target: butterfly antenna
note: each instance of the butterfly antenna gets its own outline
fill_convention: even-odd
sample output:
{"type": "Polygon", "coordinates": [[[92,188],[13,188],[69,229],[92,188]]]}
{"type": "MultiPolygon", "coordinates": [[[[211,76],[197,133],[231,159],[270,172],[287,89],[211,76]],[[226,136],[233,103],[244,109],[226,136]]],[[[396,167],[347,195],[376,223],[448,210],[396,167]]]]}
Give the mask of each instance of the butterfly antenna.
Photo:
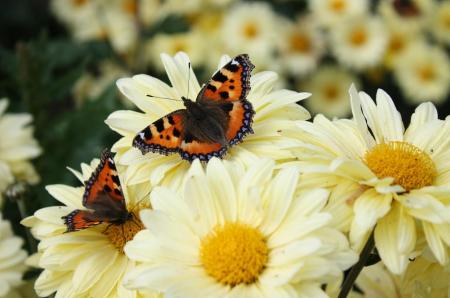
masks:
{"type": "Polygon", "coordinates": [[[176,101],[182,101],[182,100],[171,98],[166,97],[156,96],[149,94],[145,95],[148,97],[155,98],[157,98],[169,100],[176,101]]]}
{"type": "Polygon", "coordinates": [[[188,66],[188,82],[187,91],[186,98],[189,98],[189,91],[190,83],[189,85],[190,81],[191,68],[191,64],[189,61],[188,66]]]}

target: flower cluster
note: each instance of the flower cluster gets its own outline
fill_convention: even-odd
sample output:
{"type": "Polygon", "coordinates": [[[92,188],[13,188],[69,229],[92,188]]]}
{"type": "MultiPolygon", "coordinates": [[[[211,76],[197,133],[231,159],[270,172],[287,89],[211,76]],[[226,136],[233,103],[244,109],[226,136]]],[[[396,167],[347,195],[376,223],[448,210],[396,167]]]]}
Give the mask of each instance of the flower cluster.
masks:
{"type": "MultiPolygon", "coordinates": [[[[182,3],[177,0],[159,1],[117,0],[113,1],[97,0],[53,0],[53,11],[68,27],[76,39],[107,39],[125,61],[128,68],[143,71],[148,67],[164,71],[158,56],[162,52],[174,55],[180,51],[188,53],[194,67],[212,71],[223,52],[233,55],[249,53],[258,69],[277,71],[282,77],[282,84],[290,83],[297,88],[313,93],[315,100],[306,102],[307,107],[315,114],[320,113],[330,117],[345,117],[351,113],[346,96],[349,81],[362,86],[360,78],[364,76],[364,85],[377,86],[386,76],[392,76],[406,98],[414,105],[428,100],[440,104],[448,97],[450,82],[450,63],[446,50],[450,43],[450,4],[446,1],[437,2],[425,0],[400,1],[382,0],[373,5],[367,0],[309,0],[307,9],[290,18],[274,9],[267,3],[255,2],[199,0],[182,3]],[[180,28],[166,32],[159,30],[161,25],[175,20],[183,24],[180,28]],[[203,42],[204,36],[208,36],[208,43],[203,42]]],[[[105,80],[111,80],[113,75],[109,73],[105,80]]],[[[87,74],[82,81],[90,80],[87,74]]]]}
{"type": "MultiPolygon", "coordinates": [[[[321,114],[308,122],[309,113],[295,102],[308,98],[310,94],[275,88],[277,74],[268,70],[251,75],[247,99],[254,109],[253,134],[245,136],[242,143],[234,144],[221,159],[214,157],[206,161],[187,161],[177,154],[162,155],[158,152],[143,153],[132,146],[134,138],[146,127],[159,121],[147,134],[155,134],[175,119],[165,115],[182,108],[181,102],[163,98],[197,97],[200,87],[186,54],[181,52],[174,56],[160,55],[171,85],[144,74],[118,80],[119,91],[143,112],[115,111],[105,122],[123,137],[113,145],[114,157],[104,153],[101,160],[81,165],[82,172],[70,169],[83,186],[49,185],[46,190],[63,205],[40,209],[22,222],[40,242],[36,253],[29,262],[43,270],[34,285],[39,296],[76,297],[334,297],[348,280],[343,273],[358,261],[358,254],[362,251],[359,262],[367,262],[367,247],[382,259],[379,264],[365,268],[356,281],[358,290],[349,294],[356,298],[363,292],[365,297],[405,297],[414,292],[437,297],[448,290],[449,239],[450,215],[450,119],[440,120],[433,104],[428,102],[418,106],[407,129],[390,96],[379,89],[375,102],[365,93],[350,87],[350,102],[353,118],[329,120],[321,114]]],[[[230,69],[235,61],[224,55],[218,66],[230,69]]]]}

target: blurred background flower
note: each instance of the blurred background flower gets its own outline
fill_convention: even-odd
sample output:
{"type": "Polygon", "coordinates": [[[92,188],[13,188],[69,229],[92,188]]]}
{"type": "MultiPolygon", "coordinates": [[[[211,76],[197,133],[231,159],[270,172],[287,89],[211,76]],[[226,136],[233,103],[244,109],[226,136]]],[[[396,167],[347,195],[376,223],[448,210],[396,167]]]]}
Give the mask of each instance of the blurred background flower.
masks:
{"type": "MultiPolygon", "coordinates": [[[[390,94],[403,119],[409,119],[416,106],[425,101],[433,101],[442,119],[450,112],[450,0],[263,0],[256,1],[234,0],[3,0],[0,12],[0,98],[10,98],[0,102],[0,194],[3,217],[9,220],[17,237],[29,239],[19,223],[20,219],[55,203],[42,186],[58,183],[73,185],[78,183],[65,166],[77,167],[81,162],[98,156],[102,149],[115,143],[121,137],[104,123],[107,116],[118,110],[136,110],[115,86],[116,79],[143,74],[169,82],[160,54],[164,52],[172,56],[181,51],[188,55],[199,82],[205,82],[217,68],[221,56],[248,53],[258,72],[275,71],[280,75],[275,88],[313,93],[309,98],[297,103],[308,108],[312,115],[323,114],[330,118],[351,116],[347,87],[353,82],[358,89],[373,95],[379,87],[390,94]]],[[[35,245],[27,240],[29,254],[36,251],[35,245]]],[[[37,276],[31,272],[26,278],[37,276]]],[[[170,102],[160,104],[170,106],[170,102]]]]}

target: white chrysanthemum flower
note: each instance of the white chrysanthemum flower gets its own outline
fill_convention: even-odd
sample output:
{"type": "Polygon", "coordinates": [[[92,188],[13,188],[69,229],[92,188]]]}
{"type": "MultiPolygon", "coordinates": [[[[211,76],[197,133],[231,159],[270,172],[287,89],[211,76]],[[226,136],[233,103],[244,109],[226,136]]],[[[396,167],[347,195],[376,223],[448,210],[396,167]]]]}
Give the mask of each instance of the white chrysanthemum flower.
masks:
{"type": "Polygon", "coordinates": [[[377,10],[383,19],[383,21],[391,27],[397,28],[400,30],[407,30],[411,32],[419,33],[429,22],[431,16],[435,10],[436,6],[434,1],[424,0],[396,1],[390,0],[381,0],[377,10]]]}
{"type": "Polygon", "coordinates": [[[27,254],[25,250],[21,249],[23,242],[21,238],[14,235],[9,221],[3,219],[0,213],[0,298],[8,297],[13,289],[16,288],[22,284],[22,278],[23,274],[26,270],[25,261],[27,254]]]}
{"type": "Polygon", "coordinates": [[[90,73],[86,73],[78,79],[76,83],[73,88],[72,92],[74,97],[75,103],[79,106],[83,105],[83,103],[89,100],[93,100],[98,99],[100,95],[104,92],[107,87],[112,85],[115,81],[121,77],[127,76],[129,75],[127,71],[115,63],[109,60],[107,60],[100,63],[98,71],[100,73],[96,76],[90,73]]]}
{"type": "Polygon", "coordinates": [[[309,0],[309,7],[312,12],[312,17],[322,24],[328,27],[332,28],[333,26],[338,24],[347,18],[357,16],[364,15],[368,12],[369,1],[365,0],[360,0],[356,1],[352,0],[309,0]]]}
{"type": "Polygon", "coordinates": [[[114,49],[120,53],[127,53],[133,50],[137,41],[138,34],[136,24],[137,3],[133,0],[115,0],[109,1],[97,0],[93,1],[85,0],[53,0],[52,7],[54,12],[69,28],[74,37],[79,40],[103,39],[107,37],[114,49]]]}
{"type": "Polygon", "coordinates": [[[404,274],[397,276],[390,273],[381,262],[371,266],[365,267],[356,281],[358,288],[364,292],[364,298],[384,298],[429,297],[447,297],[450,290],[450,273],[448,269],[436,263],[431,262],[423,257],[419,257],[411,261],[410,265],[404,274]]]}
{"type": "Polygon", "coordinates": [[[388,38],[388,34],[382,22],[376,17],[367,15],[362,17],[350,18],[333,26],[331,30],[331,43],[332,51],[338,61],[347,66],[356,70],[360,70],[374,66],[379,63],[383,56],[387,46],[388,38]]]}
{"type": "Polygon", "coordinates": [[[239,3],[232,8],[227,14],[223,20],[221,34],[224,48],[221,51],[236,55],[243,53],[248,53],[257,70],[266,69],[271,68],[270,64],[280,41],[279,39],[280,21],[272,9],[267,3],[257,2],[251,3],[239,3]]]}
{"type": "Polygon", "coordinates": [[[30,124],[32,120],[32,116],[26,113],[18,114],[13,114],[5,113],[9,103],[7,99],[0,99],[0,130],[2,133],[0,144],[0,207],[2,203],[2,194],[6,189],[10,185],[15,181],[25,181],[32,184],[39,182],[39,176],[38,176],[29,160],[38,156],[42,152],[33,136],[33,128],[30,124]]]}
{"type": "Polygon", "coordinates": [[[430,28],[435,37],[441,42],[446,43],[444,44],[450,45],[450,1],[443,1],[439,2],[435,10],[434,9],[434,14],[432,18],[432,22],[430,28]]]}
{"type": "MultiPolygon", "coordinates": [[[[148,153],[144,155],[137,149],[132,146],[133,138],[143,129],[153,122],[169,113],[178,109],[184,108],[182,102],[147,97],[148,94],[172,98],[179,98],[185,96],[191,99],[195,99],[200,90],[200,86],[192,70],[188,70],[189,58],[183,53],[179,53],[173,58],[165,54],[160,55],[167,72],[172,87],[153,77],[146,75],[137,75],[132,78],[120,79],[117,84],[122,93],[134,103],[143,113],[131,111],[117,111],[111,114],[106,121],[109,126],[123,136],[112,148],[118,153],[116,159],[119,164],[127,166],[127,183],[131,184],[148,183],[152,185],[174,183],[179,185],[183,180],[190,164],[177,154],[166,156],[155,153],[148,153]]],[[[292,145],[293,138],[282,136],[282,130],[295,127],[295,120],[309,119],[309,112],[295,103],[308,97],[309,93],[300,93],[288,90],[281,90],[271,91],[277,79],[277,75],[272,72],[259,72],[250,77],[251,90],[246,98],[252,103],[255,113],[252,127],[255,133],[245,137],[242,143],[228,149],[225,159],[246,165],[252,164],[257,157],[267,157],[278,160],[285,160],[293,157],[292,153],[286,147],[292,145]]],[[[219,66],[223,66],[230,59],[225,56],[219,66]]]]}
{"type": "Polygon", "coordinates": [[[141,210],[141,218],[147,229],[140,232],[125,248],[126,254],[141,264],[125,278],[125,286],[138,289],[147,288],[159,290],[167,297],[284,297],[326,297],[320,286],[341,278],[341,271],[347,268],[357,260],[356,254],[349,249],[346,237],[328,224],[332,215],[321,212],[328,199],[328,192],[322,188],[300,193],[298,188],[299,172],[294,168],[285,168],[275,174],[275,163],[270,160],[259,160],[246,171],[232,163],[214,158],[208,163],[205,173],[199,161],[194,161],[191,174],[180,195],[165,187],[156,187],[151,194],[152,210],[141,210]]]}
{"type": "Polygon", "coordinates": [[[357,77],[345,69],[335,66],[324,66],[317,71],[306,81],[300,85],[301,89],[306,91],[312,94],[311,98],[306,101],[305,104],[310,111],[315,114],[321,113],[330,118],[337,117],[347,117],[351,112],[350,104],[348,100],[348,87],[354,82],[358,87],[359,81],[357,77]]]}
{"type": "Polygon", "coordinates": [[[334,209],[340,211],[331,213],[349,224],[344,230],[350,229],[349,235],[352,246],[359,250],[367,239],[371,231],[375,228],[375,243],[382,259],[391,272],[398,274],[406,269],[410,255],[416,247],[416,223],[422,226],[429,247],[442,265],[448,262],[448,256],[446,248],[450,243],[450,203],[447,199],[450,195],[450,118],[439,120],[435,107],[430,103],[424,103],[417,108],[406,131],[403,126],[402,119],[391,98],[382,90],[377,91],[377,105],[364,91],[358,94],[353,86],[350,90],[353,116],[353,120],[337,120],[332,122],[320,115],[315,117],[314,122],[299,121],[298,126],[303,131],[296,134],[304,143],[297,151],[304,172],[309,174],[305,174],[304,180],[306,184],[331,186],[341,184],[345,185],[345,189],[340,189],[342,194],[349,188],[355,190],[350,194],[342,195],[333,202],[334,209]]]}
{"type": "Polygon", "coordinates": [[[147,60],[160,71],[164,72],[164,66],[160,60],[160,53],[166,53],[172,56],[179,52],[184,52],[189,55],[193,67],[199,67],[206,63],[204,59],[207,51],[206,45],[201,34],[196,31],[190,31],[186,32],[173,34],[166,34],[162,33],[155,36],[147,42],[146,49],[147,60]]]}
{"type": "Polygon", "coordinates": [[[316,69],[320,59],[325,50],[325,42],[324,37],[312,18],[300,16],[295,23],[286,20],[283,27],[282,36],[283,40],[280,45],[280,67],[294,76],[305,75],[316,69]]]}
{"type": "Polygon", "coordinates": [[[395,26],[387,26],[387,30],[389,31],[389,39],[387,47],[384,58],[384,64],[390,69],[395,69],[398,65],[398,63],[407,52],[410,47],[416,43],[420,42],[424,42],[423,35],[417,33],[406,28],[399,27],[395,26]]]}
{"type": "MultiPolygon", "coordinates": [[[[142,229],[135,221],[128,221],[121,225],[113,225],[103,224],[87,228],[83,230],[66,233],[67,228],[62,217],[67,215],[76,209],[84,210],[82,203],[85,186],[73,187],[65,185],[51,185],[46,187],[48,192],[64,206],[47,207],[36,211],[33,215],[22,220],[22,224],[31,228],[32,235],[39,240],[38,251],[32,258],[37,266],[44,269],[36,281],[35,290],[39,296],[46,297],[56,292],[56,297],[143,297],[142,293],[125,289],[122,285],[122,277],[136,265],[123,253],[123,248],[128,240],[132,239],[137,232],[142,229]]],[[[128,211],[137,215],[149,192],[138,188],[131,189],[122,184],[128,211]]],[[[82,183],[88,180],[99,161],[95,159],[90,165],[81,164],[82,173],[71,170],[82,183]]],[[[145,297],[159,297],[156,293],[145,297]]]]}
{"type": "Polygon", "coordinates": [[[401,58],[398,62],[397,67],[393,70],[399,85],[406,96],[409,99],[414,103],[420,103],[428,100],[439,103],[445,100],[450,90],[450,61],[446,52],[438,46],[431,46],[424,43],[417,43],[410,46],[407,52],[401,58]]]}

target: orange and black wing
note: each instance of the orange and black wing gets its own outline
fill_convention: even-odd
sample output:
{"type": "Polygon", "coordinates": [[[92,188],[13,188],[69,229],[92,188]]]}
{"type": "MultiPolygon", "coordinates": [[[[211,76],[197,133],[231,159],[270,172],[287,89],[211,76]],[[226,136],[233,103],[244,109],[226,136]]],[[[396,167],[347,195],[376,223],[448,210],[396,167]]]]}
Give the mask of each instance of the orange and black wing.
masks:
{"type": "Polygon", "coordinates": [[[178,152],[184,136],[184,119],[186,111],[187,110],[181,109],[173,112],[157,120],[148,126],[143,130],[137,134],[133,141],[133,146],[139,149],[143,154],[151,152],[167,155],[170,153],[178,152]]]}
{"type": "Polygon", "coordinates": [[[70,232],[82,230],[102,223],[102,221],[97,218],[96,217],[93,212],[88,211],[84,210],[75,210],[73,211],[67,215],[62,217],[66,226],[67,226],[67,231],[65,232],[70,232]]]}
{"type": "Polygon", "coordinates": [[[83,206],[90,209],[97,211],[100,209],[114,209],[110,211],[127,212],[126,205],[118,174],[111,152],[109,150],[105,150],[102,154],[100,162],[96,169],[89,179],[85,184],[85,191],[83,197],[83,206]]]}
{"type": "Polygon", "coordinates": [[[226,103],[233,105],[229,108],[228,117],[229,115],[228,125],[228,129],[226,135],[228,141],[230,146],[240,143],[247,134],[253,133],[252,126],[254,111],[250,102],[243,100],[238,102],[226,103]]]}
{"type": "Polygon", "coordinates": [[[200,103],[203,101],[216,101],[220,102],[227,101],[233,101],[244,100],[250,90],[250,76],[254,66],[250,61],[247,54],[242,54],[234,58],[228,63],[214,74],[210,80],[204,85],[199,94],[196,101],[200,103]]]}

